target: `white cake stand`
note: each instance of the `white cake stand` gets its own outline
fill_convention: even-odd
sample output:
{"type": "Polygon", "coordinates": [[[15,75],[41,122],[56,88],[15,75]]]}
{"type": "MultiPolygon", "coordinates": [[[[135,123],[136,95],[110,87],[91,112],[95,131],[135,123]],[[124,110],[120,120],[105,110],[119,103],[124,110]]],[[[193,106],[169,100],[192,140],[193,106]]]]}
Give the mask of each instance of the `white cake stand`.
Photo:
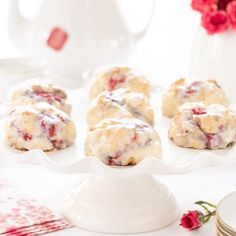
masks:
{"type": "MultiPolygon", "coordinates": [[[[190,162],[181,166],[172,165],[162,160],[152,157],[148,157],[136,166],[115,168],[110,167],[93,157],[81,158],[72,163],[58,163],[54,158],[48,157],[45,153],[40,150],[33,150],[19,154],[3,148],[2,154],[16,161],[31,164],[38,164],[55,171],[70,173],[90,173],[89,177],[82,183],[72,190],[62,208],[62,213],[71,223],[80,228],[98,232],[111,233],[139,233],[153,231],[167,226],[175,222],[179,215],[178,207],[174,196],[165,185],[154,179],[150,174],[182,174],[190,172],[201,166],[210,165],[225,164],[225,160],[213,154],[203,152],[190,162]]],[[[229,162],[235,162],[235,159],[229,159],[229,162]]],[[[62,156],[57,158],[61,160],[62,156]]]]}
{"type": "Polygon", "coordinates": [[[81,228],[93,231],[108,233],[138,233],[152,231],[162,228],[174,222],[178,216],[178,211],[176,202],[174,197],[164,185],[156,181],[150,175],[140,175],[133,177],[122,178],[110,176],[96,175],[93,174],[86,180],[76,188],[72,192],[62,209],[62,214],[71,222],[75,225],[81,228]]]}

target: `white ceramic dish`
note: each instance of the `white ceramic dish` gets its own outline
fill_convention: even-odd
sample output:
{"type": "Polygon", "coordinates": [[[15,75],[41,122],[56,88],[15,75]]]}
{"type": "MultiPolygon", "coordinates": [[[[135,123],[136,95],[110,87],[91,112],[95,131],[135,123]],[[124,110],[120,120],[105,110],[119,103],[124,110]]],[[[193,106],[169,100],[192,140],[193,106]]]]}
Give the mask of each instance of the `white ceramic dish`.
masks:
{"type": "Polygon", "coordinates": [[[217,207],[217,220],[219,220],[222,225],[223,226],[232,231],[236,233],[236,203],[235,205],[236,199],[236,192],[232,192],[223,198],[220,202],[217,207]]]}
{"type": "Polygon", "coordinates": [[[220,232],[225,236],[235,236],[236,234],[236,233],[231,230],[222,224],[222,223],[218,218],[216,222],[216,227],[218,231],[219,232],[220,232]]]}
{"type": "Polygon", "coordinates": [[[77,139],[74,145],[64,150],[46,153],[36,149],[26,152],[17,151],[10,148],[3,142],[0,150],[2,155],[9,159],[26,164],[39,164],[56,171],[74,173],[91,173],[87,180],[74,189],[67,199],[62,209],[62,213],[70,222],[79,227],[94,231],[109,233],[138,233],[152,231],[167,226],[175,221],[178,216],[178,208],[173,194],[162,184],[154,180],[150,174],[181,174],[190,172],[199,167],[204,166],[221,165],[236,162],[236,145],[225,150],[215,151],[202,151],[177,147],[168,140],[167,133],[168,127],[170,120],[162,116],[160,110],[162,89],[155,85],[155,90],[152,97],[151,102],[156,114],[156,122],[155,126],[159,133],[161,138],[164,152],[162,160],[151,156],[146,158],[136,166],[122,167],[110,167],[93,157],[84,157],[83,148],[87,130],[86,125],[86,114],[88,102],[87,97],[87,88],[71,91],[69,93],[73,108],[72,116],[77,126],[77,139]]]}

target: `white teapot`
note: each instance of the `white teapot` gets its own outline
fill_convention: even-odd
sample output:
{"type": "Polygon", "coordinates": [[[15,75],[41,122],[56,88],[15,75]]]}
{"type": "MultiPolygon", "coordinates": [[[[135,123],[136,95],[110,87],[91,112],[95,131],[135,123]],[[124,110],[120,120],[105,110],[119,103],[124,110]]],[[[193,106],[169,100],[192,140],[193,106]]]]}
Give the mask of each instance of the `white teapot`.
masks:
{"type": "MultiPolygon", "coordinates": [[[[85,71],[92,69],[101,64],[123,62],[128,58],[134,48],[135,44],[145,33],[151,20],[151,16],[144,29],[139,32],[131,32],[126,22],[118,5],[119,0],[42,0],[41,8],[35,18],[31,20],[23,17],[19,10],[19,0],[11,0],[9,19],[9,33],[10,37],[16,46],[26,55],[38,59],[46,64],[46,68],[51,71],[74,77],[79,75],[85,71]]],[[[135,12],[135,0],[131,10],[135,12]]],[[[156,1],[148,1],[146,4],[154,3],[156,1]]]]}

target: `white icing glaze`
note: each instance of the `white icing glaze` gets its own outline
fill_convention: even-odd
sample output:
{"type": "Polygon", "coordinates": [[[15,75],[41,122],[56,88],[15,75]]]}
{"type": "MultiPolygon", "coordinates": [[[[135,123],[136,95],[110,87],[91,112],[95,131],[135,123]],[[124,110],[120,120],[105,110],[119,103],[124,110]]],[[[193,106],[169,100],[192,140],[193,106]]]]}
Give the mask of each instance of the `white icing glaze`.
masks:
{"type": "Polygon", "coordinates": [[[29,150],[37,148],[42,150],[47,151],[55,149],[61,149],[71,145],[76,137],[75,127],[73,123],[67,114],[50,105],[47,103],[38,103],[33,106],[29,105],[21,106],[17,107],[11,111],[9,115],[6,123],[5,132],[5,137],[10,146],[14,147],[18,149],[29,150]]]}
{"type": "Polygon", "coordinates": [[[214,80],[207,80],[209,81],[201,80],[196,80],[192,81],[184,79],[180,79],[171,84],[170,86],[164,94],[163,97],[163,104],[162,106],[163,114],[172,118],[176,112],[178,107],[183,104],[187,102],[203,102],[207,104],[221,104],[225,106],[229,106],[229,102],[224,92],[214,80]]]}
{"type": "Polygon", "coordinates": [[[225,148],[231,143],[235,142],[236,134],[236,122],[235,115],[232,110],[223,106],[219,104],[212,104],[208,106],[202,103],[186,103],[179,107],[178,111],[172,120],[169,131],[169,136],[177,145],[185,147],[189,147],[199,149],[216,149],[225,148]]]}
{"type": "Polygon", "coordinates": [[[106,118],[137,118],[142,120],[152,125],[154,121],[154,113],[150,105],[148,99],[144,95],[140,93],[132,92],[129,90],[120,88],[111,92],[105,91],[100,94],[97,98],[92,101],[89,107],[87,117],[87,121],[90,128],[102,120],[106,118]]]}
{"type": "Polygon", "coordinates": [[[111,165],[124,165],[135,164],[139,162],[147,156],[153,156],[160,157],[162,152],[161,149],[161,144],[159,136],[153,127],[137,119],[128,119],[124,118],[122,119],[106,119],[97,124],[93,129],[89,131],[85,144],[85,151],[87,155],[95,156],[101,160],[105,163],[111,165]]]}
{"type": "Polygon", "coordinates": [[[110,67],[100,68],[94,73],[92,81],[90,85],[89,94],[90,99],[94,99],[95,98],[102,92],[107,90],[110,91],[121,88],[127,88],[131,90],[131,91],[143,93],[147,98],[150,94],[150,92],[151,86],[148,80],[139,72],[131,68],[124,66],[112,66],[110,67]]]}
{"type": "Polygon", "coordinates": [[[16,106],[29,105],[33,105],[40,102],[46,102],[69,114],[70,114],[71,110],[71,105],[68,103],[67,99],[67,95],[63,89],[54,85],[45,83],[34,83],[30,82],[32,83],[23,83],[16,86],[9,93],[8,98],[8,102],[11,108],[16,106]]]}

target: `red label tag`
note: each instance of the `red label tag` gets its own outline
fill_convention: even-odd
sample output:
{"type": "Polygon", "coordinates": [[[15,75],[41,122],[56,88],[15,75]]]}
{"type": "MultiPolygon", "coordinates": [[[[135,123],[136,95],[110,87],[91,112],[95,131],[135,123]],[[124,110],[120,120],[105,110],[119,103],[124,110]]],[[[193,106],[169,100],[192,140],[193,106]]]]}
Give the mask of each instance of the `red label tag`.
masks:
{"type": "Polygon", "coordinates": [[[55,50],[61,50],[63,46],[67,40],[68,38],[68,34],[66,32],[59,28],[53,28],[51,32],[49,37],[47,41],[47,45],[55,50]]]}

